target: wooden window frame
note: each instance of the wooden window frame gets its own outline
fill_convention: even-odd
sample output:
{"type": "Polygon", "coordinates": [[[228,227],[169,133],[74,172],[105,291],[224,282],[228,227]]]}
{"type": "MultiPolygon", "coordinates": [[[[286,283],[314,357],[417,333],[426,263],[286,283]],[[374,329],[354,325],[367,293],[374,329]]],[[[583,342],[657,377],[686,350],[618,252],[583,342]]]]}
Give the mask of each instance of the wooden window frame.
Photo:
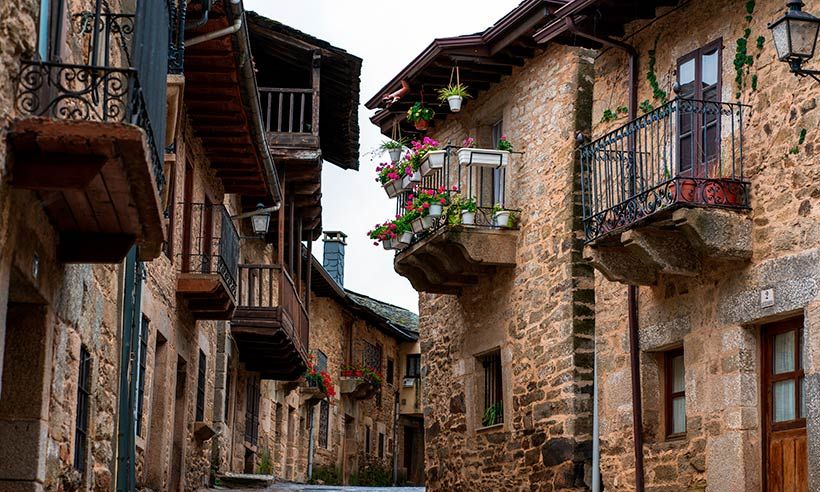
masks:
{"type": "Polygon", "coordinates": [[[246,383],[246,391],[247,395],[246,408],[245,435],[245,441],[252,446],[256,446],[258,442],[259,412],[259,402],[260,392],[259,381],[256,376],[249,376],[246,383]]]}
{"type": "Polygon", "coordinates": [[[492,427],[503,425],[505,422],[504,388],[503,377],[504,372],[501,357],[501,352],[500,347],[483,353],[476,356],[476,360],[481,366],[480,379],[479,383],[483,389],[482,393],[481,410],[478,416],[478,422],[479,428],[492,427]],[[501,404],[501,412],[498,416],[495,422],[489,425],[484,425],[483,421],[486,410],[499,403],[501,404]]]}
{"type": "Polygon", "coordinates": [[[150,322],[144,314],[141,319],[139,338],[139,348],[140,350],[138,360],[139,367],[138,388],[137,410],[136,431],[137,435],[142,437],[144,428],[142,424],[144,412],[145,384],[145,376],[147,365],[147,357],[149,330],[148,329],[150,322]]]}
{"type": "Polygon", "coordinates": [[[413,378],[417,379],[421,377],[421,354],[407,354],[406,358],[405,377],[408,378],[413,378]],[[411,360],[419,361],[416,363],[411,363],[411,360]],[[415,369],[411,373],[411,368],[415,369]]]}
{"type": "Polygon", "coordinates": [[[385,448],[386,438],[385,433],[379,432],[377,437],[378,441],[377,450],[379,459],[385,459],[385,448]]]}
{"type": "Polygon", "coordinates": [[[801,389],[800,380],[805,377],[805,370],[801,365],[801,352],[803,348],[803,327],[796,328],[789,323],[794,321],[790,319],[784,322],[768,325],[763,331],[763,376],[762,380],[766,397],[766,409],[763,413],[765,421],[764,430],[776,432],[807,427],[806,418],[800,416],[800,398],[801,389]],[[794,330],[796,337],[795,344],[795,371],[776,375],[773,374],[773,342],[776,335],[789,332],[794,330]],[[797,418],[789,421],[773,423],[774,414],[773,385],[778,381],[794,380],[795,384],[795,414],[797,418]]]}
{"type": "Polygon", "coordinates": [[[667,440],[680,439],[684,439],[687,434],[686,430],[677,433],[673,432],[673,427],[674,423],[673,416],[673,402],[675,398],[683,397],[686,403],[685,378],[685,357],[684,360],[684,391],[678,392],[673,392],[674,378],[672,362],[677,356],[684,357],[684,350],[682,346],[674,349],[663,352],[664,374],[664,398],[663,403],[665,424],[664,434],[667,440]]]}
{"type": "Polygon", "coordinates": [[[88,440],[88,426],[90,409],[91,379],[92,362],[90,353],[85,345],[81,345],[79,359],[77,391],[74,448],[74,457],[73,464],[74,468],[84,475],[87,464],[88,440]]]}

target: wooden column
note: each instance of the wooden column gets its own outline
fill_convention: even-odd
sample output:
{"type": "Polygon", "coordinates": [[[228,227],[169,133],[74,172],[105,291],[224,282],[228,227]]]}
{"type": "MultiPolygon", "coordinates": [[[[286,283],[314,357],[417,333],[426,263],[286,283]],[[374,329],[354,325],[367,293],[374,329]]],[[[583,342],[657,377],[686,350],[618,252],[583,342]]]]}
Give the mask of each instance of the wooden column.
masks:
{"type": "Polygon", "coordinates": [[[302,254],[302,243],[301,243],[303,231],[303,220],[300,216],[295,223],[296,225],[296,239],[294,243],[294,250],[296,257],[296,270],[294,279],[296,288],[296,295],[299,296],[303,287],[302,274],[303,259],[302,254]]]}
{"type": "Polygon", "coordinates": [[[280,267],[284,267],[285,263],[284,249],[285,245],[284,241],[285,233],[285,177],[283,173],[280,181],[281,183],[281,202],[278,215],[277,257],[278,255],[277,262],[280,267]]]}
{"type": "Polygon", "coordinates": [[[309,235],[311,239],[308,240],[307,245],[307,251],[306,266],[307,270],[306,277],[305,306],[309,315],[310,311],[310,305],[312,277],[312,233],[313,231],[311,230],[309,235]]]}
{"type": "Polygon", "coordinates": [[[294,239],[295,207],[295,200],[290,196],[289,203],[288,237],[288,243],[289,247],[288,262],[289,272],[292,277],[295,269],[294,261],[295,257],[294,252],[294,239]]]}
{"type": "Polygon", "coordinates": [[[320,86],[321,64],[321,52],[317,50],[313,52],[312,65],[312,126],[311,130],[313,135],[319,136],[319,127],[320,123],[319,119],[320,109],[320,86]]]}

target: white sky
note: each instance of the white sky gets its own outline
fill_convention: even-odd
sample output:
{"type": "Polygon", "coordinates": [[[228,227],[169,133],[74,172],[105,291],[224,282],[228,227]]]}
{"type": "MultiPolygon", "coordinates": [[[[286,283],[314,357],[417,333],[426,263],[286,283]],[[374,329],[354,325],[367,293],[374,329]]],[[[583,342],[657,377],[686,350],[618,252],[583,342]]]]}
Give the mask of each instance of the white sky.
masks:
{"type": "MultiPolygon", "coordinates": [[[[409,2],[389,0],[244,0],[245,8],[324,40],[363,59],[360,102],[365,102],[403,68],[435,38],[468,34],[484,30],[517,5],[520,0],[413,0],[409,2]]],[[[371,159],[368,152],[378,146],[383,139],[377,127],[369,122],[372,112],[361,105],[359,109],[360,139],[360,171],[344,171],[326,162],[323,168],[323,230],[341,230],[348,235],[345,264],[345,288],[418,312],[418,296],[407,280],[395,273],[392,263],[393,253],[373,245],[365,235],[373,226],[395,216],[395,204],[375,181],[375,168],[379,161],[371,159]]],[[[320,240],[314,246],[314,255],[322,259],[322,244],[320,240]]]]}

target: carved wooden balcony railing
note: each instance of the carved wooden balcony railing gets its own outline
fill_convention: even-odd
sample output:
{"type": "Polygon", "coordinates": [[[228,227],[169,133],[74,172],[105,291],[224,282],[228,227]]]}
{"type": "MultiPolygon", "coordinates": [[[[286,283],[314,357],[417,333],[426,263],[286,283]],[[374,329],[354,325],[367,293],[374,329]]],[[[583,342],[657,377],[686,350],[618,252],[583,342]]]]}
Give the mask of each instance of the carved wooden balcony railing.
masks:
{"type": "Polygon", "coordinates": [[[748,119],[749,107],[740,104],[682,99],[676,99],[628,123],[581,148],[583,226],[587,245],[585,255],[608,279],[630,284],[656,284],[659,274],[693,276],[701,273],[705,260],[745,260],[751,256],[750,220],[744,213],[749,207],[749,184],[744,175],[744,118],[748,119]]]}
{"type": "Polygon", "coordinates": [[[240,356],[247,367],[260,372],[264,379],[289,380],[299,378],[306,370],[310,328],[308,313],[289,274],[278,265],[239,265],[239,288],[237,308],[231,320],[231,332],[240,349],[240,356]]]}
{"type": "Polygon", "coordinates": [[[312,89],[304,88],[259,88],[260,98],[263,111],[262,115],[270,146],[277,147],[311,149],[319,149],[319,134],[318,130],[319,116],[319,94],[312,89]]]}

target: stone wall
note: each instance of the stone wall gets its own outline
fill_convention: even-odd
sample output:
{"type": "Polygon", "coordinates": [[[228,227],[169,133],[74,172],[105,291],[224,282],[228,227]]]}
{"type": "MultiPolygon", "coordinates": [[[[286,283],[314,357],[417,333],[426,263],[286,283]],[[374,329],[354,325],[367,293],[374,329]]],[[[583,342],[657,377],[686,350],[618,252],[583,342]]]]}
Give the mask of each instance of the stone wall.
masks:
{"type": "MultiPolygon", "coordinates": [[[[760,489],[762,477],[761,385],[761,323],[805,313],[806,373],[816,375],[819,326],[812,306],[816,306],[818,274],[816,262],[820,223],[817,157],[820,85],[789,75],[787,65],[777,61],[767,24],[783,13],[782,1],[755,1],[753,13],[748,15],[745,2],[720,1],[714,2],[689,2],[678,8],[662,9],[655,21],[639,21],[627,26],[627,39],[640,53],[640,84],[638,101],[648,100],[658,107],[646,77],[650,50],[656,50],[655,70],[661,87],[673,97],[676,59],[716,39],[722,39],[722,100],[750,105],[744,125],[744,169],[751,186],[753,260],[740,266],[710,265],[696,278],[662,277],[656,287],[641,287],[639,312],[647,490],[702,490],[743,491],[760,489]],[[681,439],[666,439],[664,429],[661,351],[682,345],[686,371],[686,436],[681,439]],[[754,60],[740,87],[735,83],[736,40],[744,36],[744,29],[750,29],[748,52],[754,60]],[[775,300],[773,307],[760,307],[760,290],[773,287],[775,300]],[[799,145],[800,129],[807,128],[806,141],[799,145]],[[757,36],[765,38],[762,48],[757,48],[757,36]]],[[[601,420],[602,472],[606,490],[635,490],[627,318],[626,285],[611,283],[596,273],[595,307],[601,420]]],[[[595,59],[594,138],[626,122],[625,116],[608,124],[600,121],[605,110],[627,105],[626,58],[618,49],[606,49],[595,59]]],[[[816,439],[820,409],[809,405],[810,491],[820,487],[820,450],[816,439]]],[[[809,376],[809,402],[816,401],[818,388],[816,376],[809,376]]],[[[818,12],[820,2],[807,2],[806,10],[818,12]]]]}
{"type": "Polygon", "coordinates": [[[483,279],[477,286],[465,288],[460,296],[421,294],[420,306],[423,364],[426,376],[424,395],[426,484],[433,490],[528,490],[536,483],[541,490],[582,490],[587,482],[591,439],[592,350],[591,269],[580,264],[580,242],[575,235],[579,225],[574,213],[576,205],[577,165],[574,160],[575,132],[588,129],[590,90],[587,77],[591,60],[580,50],[550,46],[485,93],[429,132],[436,140],[457,145],[468,135],[479,136],[479,145],[494,145],[485,136],[487,128],[503,118],[503,131],[521,155],[513,155],[505,181],[506,207],[521,209],[515,268],[483,279]],[[479,397],[481,372],[476,356],[499,347],[502,366],[504,425],[483,428],[479,397]]]}

